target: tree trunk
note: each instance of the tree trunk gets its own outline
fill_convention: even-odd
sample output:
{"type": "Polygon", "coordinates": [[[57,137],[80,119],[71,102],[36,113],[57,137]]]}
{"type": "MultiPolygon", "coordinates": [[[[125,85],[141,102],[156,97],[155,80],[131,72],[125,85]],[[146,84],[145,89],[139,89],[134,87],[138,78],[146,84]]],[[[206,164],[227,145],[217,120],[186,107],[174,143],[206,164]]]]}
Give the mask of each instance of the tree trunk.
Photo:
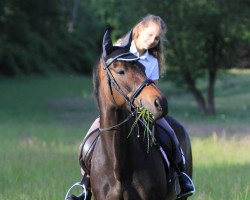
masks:
{"type": "Polygon", "coordinates": [[[214,99],[214,87],[216,79],[216,72],[215,70],[211,70],[209,71],[208,84],[207,94],[208,106],[207,104],[208,108],[207,107],[208,114],[214,114],[216,113],[214,99]]]}
{"type": "Polygon", "coordinates": [[[216,78],[217,68],[219,64],[220,54],[218,50],[219,49],[220,49],[224,46],[220,43],[220,39],[218,35],[219,34],[214,33],[213,35],[211,47],[211,59],[210,57],[211,64],[209,68],[208,69],[208,85],[207,92],[208,110],[208,114],[214,114],[216,113],[215,109],[214,96],[214,88],[216,80],[216,78]]]}
{"type": "Polygon", "coordinates": [[[68,32],[72,32],[74,31],[74,27],[77,15],[78,4],[78,0],[74,0],[73,5],[72,11],[70,19],[68,23],[68,32]]]}
{"type": "Polygon", "coordinates": [[[205,114],[204,115],[208,113],[206,105],[205,100],[202,94],[198,89],[196,86],[195,80],[193,80],[191,76],[187,74],[185,76],[185,81],[188,87],[188,89],[192,94],[193,95],[196,102],[199,110],[201,114],[205,114]]]}

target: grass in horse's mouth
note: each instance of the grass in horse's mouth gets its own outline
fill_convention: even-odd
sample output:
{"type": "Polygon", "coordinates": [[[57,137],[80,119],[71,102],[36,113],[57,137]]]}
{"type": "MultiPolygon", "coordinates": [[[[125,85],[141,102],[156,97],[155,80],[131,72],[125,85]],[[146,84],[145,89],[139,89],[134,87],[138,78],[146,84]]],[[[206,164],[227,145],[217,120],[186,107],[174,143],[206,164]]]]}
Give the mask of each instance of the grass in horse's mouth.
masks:
{"type": "MultiPolygon", "coordinates": [[[[153,144],[153,142],[155,139],[154,134],[152,130],[153,124],[155,120],[155,119],[152,113],[145,108],[143,107],[137,107],[136,110],[136,117],[134,122],[127,137],[128,138],[131,134],[133,130],[138,123],[138,122],[142,124],[145,128],[144,129],[143,135],[143,139],[147,138],[147,140],[148,146],[147,151],[149,151],[149,146],[153,144]]],[[[140,134],[138,129],[138,133],[137,137],[140,137],[140,134]]]]}

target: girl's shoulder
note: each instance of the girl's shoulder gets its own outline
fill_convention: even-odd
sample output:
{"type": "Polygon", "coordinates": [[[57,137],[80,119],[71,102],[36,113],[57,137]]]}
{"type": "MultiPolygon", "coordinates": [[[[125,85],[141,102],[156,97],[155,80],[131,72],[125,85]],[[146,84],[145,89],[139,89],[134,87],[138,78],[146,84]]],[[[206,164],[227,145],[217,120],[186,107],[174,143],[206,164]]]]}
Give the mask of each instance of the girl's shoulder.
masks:
{"type": "Polygon", "coordinates": [[[158,63],[158,59],[153,55],[148,52],[147,57],[148,61],[155,63],[158,63]]]}

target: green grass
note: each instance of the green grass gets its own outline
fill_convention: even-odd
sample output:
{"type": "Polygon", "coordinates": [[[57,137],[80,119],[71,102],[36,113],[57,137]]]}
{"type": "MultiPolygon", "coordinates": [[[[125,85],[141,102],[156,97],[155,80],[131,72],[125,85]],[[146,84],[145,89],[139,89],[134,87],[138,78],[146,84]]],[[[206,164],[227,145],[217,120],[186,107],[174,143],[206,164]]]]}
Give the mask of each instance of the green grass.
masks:
{"type": "MultiPolygon", "coordinates": [[[[36,77],[9,79],[0,78],[0,189],[0,199],[7,200],[43,200],[47,199],[54,200],[64,199],[66,191],[74,182],[79,181],[80,177],[77,155],[78,147],[90,125],[98,114],[95,102],[92,95],[92,78],[69,75],[57,75],[48,77],[36,77]]],[[[216,95],[217,115],[206,117],[199,115],[191,96],[174,87],[169,83],[160,83],[162,90],[169,96],[170,113],[181,121],[187,128],[190,134],[192,143],[194,163],[194,181],[198,192],[189,199],[198,200],[250,200],[249,182],[250,178],[250,124],[250,92],[247,88],[250,84],[250,72],[233,70],[226,75],[220,75],[216,87],[216,95]]],[[[201,81],[201,87],[206,84],[201,81]]]]}
{"type": "Polygon", "coordinates": [[[250,137],[246,138],[231,138],[227,139],[223,138],[218,138],[215,134],[210,137],[205,139],[197,138],[192,138],[193,151],[194,161],[194,180],[197,190],[196,195],[189,199],[224,200],[245,200],[250,199],[250,181],[250,159],[249,154],[250,150],[249,141],[250,137]]]}
{"type": "Polygon", "coordinates": [[[0,80],[0,164],[1,168],[0,173],[0,199],[8,200],[21,199],[63,199],[65,193],[68,188],[74,181],[79,179],[79,170],[77,156],[77,149],[90,123],[97,116],[96,107],[91,94],[92,90],[91,82],[91,78],[61,75],[44,78],[37,77],[27,78],[29,79],[0,80]]]}

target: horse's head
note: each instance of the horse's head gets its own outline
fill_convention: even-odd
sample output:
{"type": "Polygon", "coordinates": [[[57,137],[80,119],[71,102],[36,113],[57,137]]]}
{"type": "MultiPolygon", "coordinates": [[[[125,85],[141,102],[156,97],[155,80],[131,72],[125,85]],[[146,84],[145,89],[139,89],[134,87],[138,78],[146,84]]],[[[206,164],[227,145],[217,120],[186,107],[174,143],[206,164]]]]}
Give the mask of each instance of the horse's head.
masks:
{"type": "Polygon", "coordinates": [[[167,114],[168,109],[167,105],[167,101],[165,97],[159,90],[155,85],[154,82],[146,77],[145,70],[144,66],[138,62],[138,58],[134,55],[125,47],[117,46],[113,46],[110,36],[108,32],[106,32],[103,39],[103,51],[101,60],[100,60],[95,79],[96,82],[98,78],[98,83],[95,83],[97,90],[97,95],[99,106],[100,107],[109,105],[121,108],[132,109],[137,107],[141,107],[145,108],[152,113],[155,119],[157,119],[167,114]]]}

